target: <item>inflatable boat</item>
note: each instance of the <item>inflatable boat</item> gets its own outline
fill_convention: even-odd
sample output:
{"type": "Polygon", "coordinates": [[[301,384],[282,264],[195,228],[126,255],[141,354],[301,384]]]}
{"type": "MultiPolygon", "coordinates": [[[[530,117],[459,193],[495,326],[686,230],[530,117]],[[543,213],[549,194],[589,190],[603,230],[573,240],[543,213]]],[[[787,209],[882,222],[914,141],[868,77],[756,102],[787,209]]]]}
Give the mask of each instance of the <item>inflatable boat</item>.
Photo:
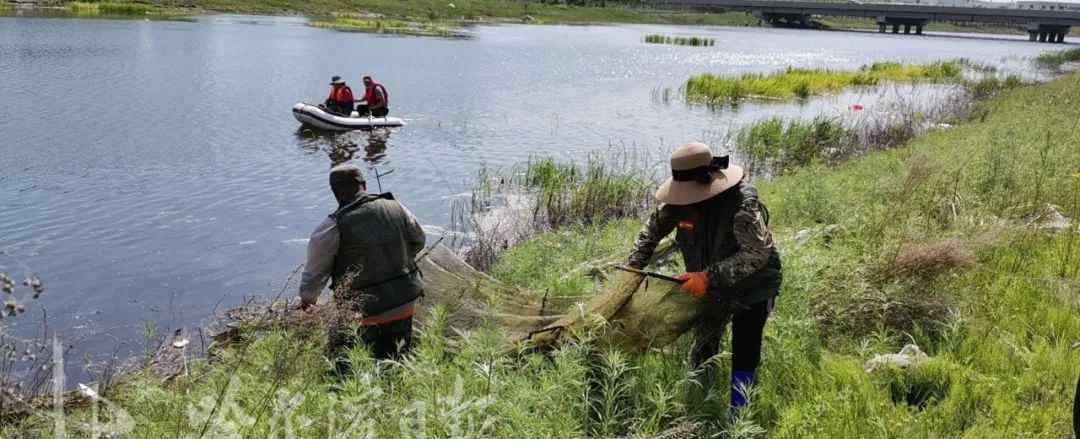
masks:
{"type": "Polygon", "coordinates": [[[297,103],[292,110],[294,117],[304,125],[321,130],[340,131],[362,130],[385,127],[399,127],[404,125],[403,119],[393,117],[359,117],[355,111],[351,117],[340,116],[329,112],[317,106],[304,103],[297,103]]]}

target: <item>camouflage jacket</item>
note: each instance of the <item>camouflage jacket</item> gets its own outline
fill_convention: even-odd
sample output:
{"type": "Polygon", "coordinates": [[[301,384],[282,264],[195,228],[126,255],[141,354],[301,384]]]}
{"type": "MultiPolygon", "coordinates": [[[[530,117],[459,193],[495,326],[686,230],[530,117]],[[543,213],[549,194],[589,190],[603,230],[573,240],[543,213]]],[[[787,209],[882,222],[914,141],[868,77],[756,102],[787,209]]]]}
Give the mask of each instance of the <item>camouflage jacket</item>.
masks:
{"type": "Polygon", "coordinates": [[[683,257],[687,272],[705,271],[709,278],[709,294],[718,299],[746,306],[777,296],[782,277],[780,258],[768,226],[768,211],[759,199],[755,188],[746,181],[722,193],[702,202],[684,206],[662,205],[652,214],[638,237],[629,261],[629,265],[640,268],[647,265],[659,241],[672,232],[676,231],[676,243],[683,257]]]}

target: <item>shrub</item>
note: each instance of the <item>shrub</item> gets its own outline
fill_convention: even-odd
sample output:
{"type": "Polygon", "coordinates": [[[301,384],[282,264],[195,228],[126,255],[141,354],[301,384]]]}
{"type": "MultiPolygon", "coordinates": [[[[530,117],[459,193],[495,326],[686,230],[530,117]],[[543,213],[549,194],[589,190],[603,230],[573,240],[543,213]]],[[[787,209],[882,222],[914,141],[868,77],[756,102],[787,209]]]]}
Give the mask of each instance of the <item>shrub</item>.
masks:
{"type": "Polygon", "coordinates": [[[1080,47],[1071,49],[1054,52],[1043,53],[1036,57],[1035,62],[1038,65],[1045,68],[1051,68],[1055,69],[1059,68],[1066,63],[1080,61],[1080,47]]]}

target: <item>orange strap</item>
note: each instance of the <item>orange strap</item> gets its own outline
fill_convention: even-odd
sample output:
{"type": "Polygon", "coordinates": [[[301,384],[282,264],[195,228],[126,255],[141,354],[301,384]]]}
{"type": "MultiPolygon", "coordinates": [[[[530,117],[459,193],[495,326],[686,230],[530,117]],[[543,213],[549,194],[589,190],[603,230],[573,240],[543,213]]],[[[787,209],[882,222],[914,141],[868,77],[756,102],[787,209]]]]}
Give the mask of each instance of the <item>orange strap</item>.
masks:
{"type": "Polygon", "coordinates": [[[414,316],[415,312],[415,306],[409,306],[408,308],[399,313],[395,313],[390,315],[382,315],[363,319],[359,322],[361,326],[373,326],[386,324],[406,319],[414,316]]]}

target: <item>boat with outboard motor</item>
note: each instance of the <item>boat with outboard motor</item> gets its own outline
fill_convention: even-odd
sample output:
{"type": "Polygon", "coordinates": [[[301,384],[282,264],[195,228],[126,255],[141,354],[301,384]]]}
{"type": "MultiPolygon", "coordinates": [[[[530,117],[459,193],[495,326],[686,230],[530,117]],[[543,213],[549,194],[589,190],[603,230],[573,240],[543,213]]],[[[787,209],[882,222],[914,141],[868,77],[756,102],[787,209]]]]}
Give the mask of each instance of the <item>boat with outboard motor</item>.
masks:
{"type": "Polygon", "coordinates": [[[343,131],[364,130],[385,127],[399,127],[404,125],[404,121],[400,118],[394,117],[361,117],[354,111],[350,117],[333,114],[318,106],[301,102],[294,105],[292,111],[295,118],[304,125],[321,130],[336,131],[343,131]]]}

